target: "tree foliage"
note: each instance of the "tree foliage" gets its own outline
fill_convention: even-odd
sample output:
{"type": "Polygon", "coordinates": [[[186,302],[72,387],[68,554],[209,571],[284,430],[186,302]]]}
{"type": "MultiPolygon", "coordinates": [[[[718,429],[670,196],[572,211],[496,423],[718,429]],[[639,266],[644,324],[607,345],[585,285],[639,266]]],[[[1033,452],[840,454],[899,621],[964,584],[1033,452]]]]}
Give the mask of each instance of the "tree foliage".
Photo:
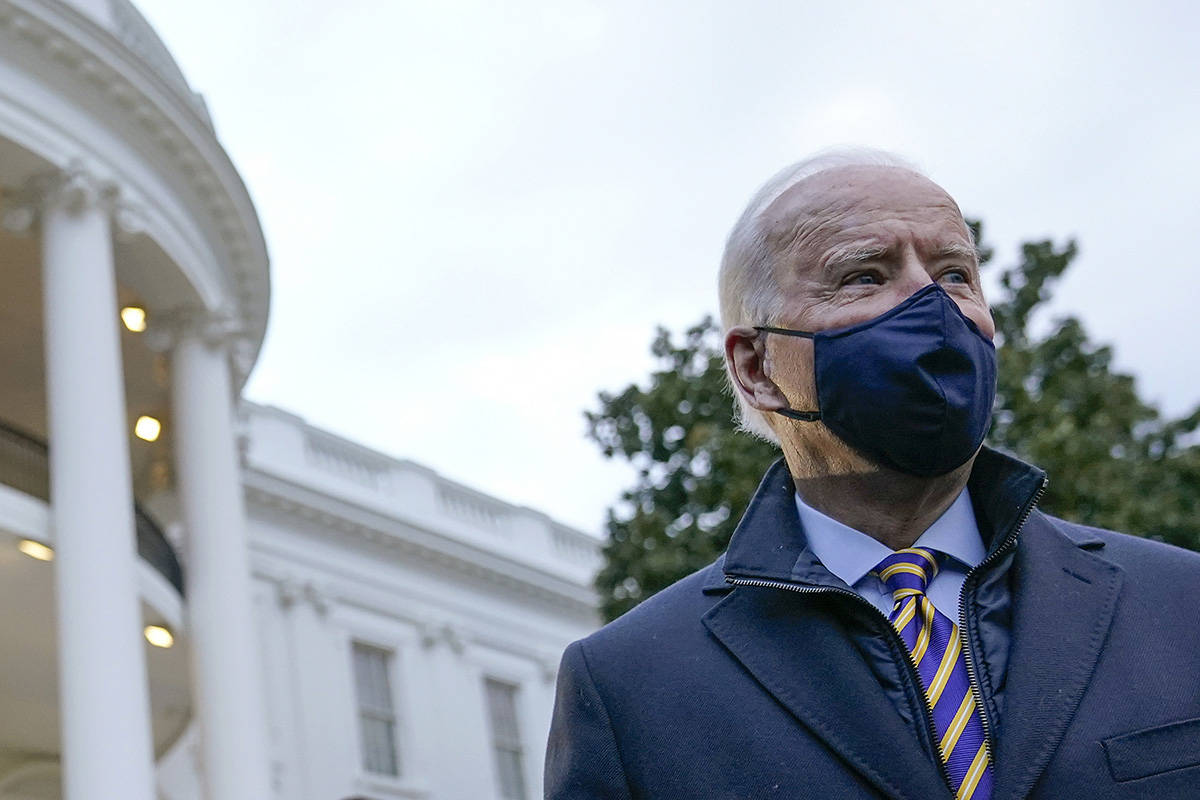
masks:
{"type": "MultiPolygon", "coordinates": [[[[1200,550],[1200,448],[1195,435],[1200,423],[1200,406],[1187,416],[1170,420],[1138,396],[1133,377],[1113,369],[1111,348],[1091,341],[1078,317],[1067,316],[1054,320],[1045,334],[1036,334],[1035,314],[1052,298],[1052,289],[1077,255],[1076,243],[1025,242],[1018,262],[1000,273],[1000,293],[992,307],[999,349],[999,387],[989,443],[1047,469],[1051,480],[1041,508],[1068,519],[1150,537],[1200,550]]],[[[644,386],[634,384],[615,394],[601,391],[598,410],[586,412],[590,435],[607,457],[627,459],[636,469],[636,480],[609,512],[605,563],[596,580],[606,618],[612,619],[676,580],[711,562],[723,551],[764,470],[779,454],[774,447],[736,430],[724,371],[719,325],[707,317],[684,333],[680,343],[666,329],[658,328],[651,349],[659,364],[644,386]]],[[[973,223],[977,241],[982,241],[980,223],[973,223]]]]}
{"type": "Polygon", "coordinates": [[[1024,243],[1019,263],[1001,273],[1001,299],[991,307],[998,331],[999,379],[997,402],[989,443],[1045,468],[1051,480],[1041,506],[1049,512],[1074,521],[1150,537],[1193,549],[1200,549],[1200,446],[1193,435],[1200,424],[1200,406],[1184,417],[1170,420],[1139,397],[1133,377],[1114,370],[1112,348],[1091,342],[1082,323],[1075,315],[1057,318],[1046,335],[1033,335],[1032,314],[1050,298],[1053,285],[1070,265],[1078,250],[1073,241],[1059,247],[1050,241],[1024,243]]]}

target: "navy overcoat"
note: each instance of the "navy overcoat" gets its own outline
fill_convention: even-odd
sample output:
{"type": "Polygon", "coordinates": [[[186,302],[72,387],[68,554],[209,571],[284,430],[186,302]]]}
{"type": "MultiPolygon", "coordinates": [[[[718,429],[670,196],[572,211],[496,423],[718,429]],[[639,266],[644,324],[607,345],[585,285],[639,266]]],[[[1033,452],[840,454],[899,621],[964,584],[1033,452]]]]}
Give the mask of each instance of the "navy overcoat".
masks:
{"type": "MultiPolygon", "coordinates": [[[[940,772],[848,633],[844,606],[821,594],[727,583],[727,575],[760,575],[766,583],[791,581],[805,545],[786,470],[778,464],[767,475],[721,560],[666,589],[591,636],[570,646],[563,656],[546,766],[546,797],[555,800],[830,798],[896,798],[942,800],[952,797],[940,772]]],[[[1069,523],[1033,510],[1032,467],[984,450],[972,474],[971,492],[977,517],[993,548],[1011,534],[1005,673],[992,737],[996,786],[994,799],[1091,800],[1200,798],[1200,555],[1159,543],[1069,523]]]]}

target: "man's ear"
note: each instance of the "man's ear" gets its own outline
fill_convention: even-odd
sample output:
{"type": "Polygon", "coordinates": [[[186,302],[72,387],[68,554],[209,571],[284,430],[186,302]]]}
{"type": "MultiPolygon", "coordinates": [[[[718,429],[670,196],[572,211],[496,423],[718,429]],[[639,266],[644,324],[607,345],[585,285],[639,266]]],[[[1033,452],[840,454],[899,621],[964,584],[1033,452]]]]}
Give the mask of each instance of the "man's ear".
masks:
{"type": "Polygon", "coordinates": [[[751,326],[735,326],[727,332],[725,340],[725,352],[734,390],[740,394],[752,408],[766,412],[787,408],[788,401],[782,392],[769,376],[768,360],[766,350],[766,338],[751,326]]]}

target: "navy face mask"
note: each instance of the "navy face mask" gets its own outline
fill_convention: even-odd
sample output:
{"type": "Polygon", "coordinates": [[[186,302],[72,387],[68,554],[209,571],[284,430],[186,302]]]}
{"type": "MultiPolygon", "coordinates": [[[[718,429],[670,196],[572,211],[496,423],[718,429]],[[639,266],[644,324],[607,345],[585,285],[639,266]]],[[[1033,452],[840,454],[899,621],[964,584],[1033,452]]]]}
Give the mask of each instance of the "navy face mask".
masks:
{"type": "Polygon", "coordinates": [[[818,411],[781,410],[777,413],[799,420],[820,420],[847,444],[885,466],[914,476],[929,477],[947,473],[969,460],[982,443],[989,428],[996,387],[996,357],[994,345],[962,311],[940,285],[933,282],[880,316],[849,327],[813,332],[761,326],[755,330],[813,339],[818,411]]]}

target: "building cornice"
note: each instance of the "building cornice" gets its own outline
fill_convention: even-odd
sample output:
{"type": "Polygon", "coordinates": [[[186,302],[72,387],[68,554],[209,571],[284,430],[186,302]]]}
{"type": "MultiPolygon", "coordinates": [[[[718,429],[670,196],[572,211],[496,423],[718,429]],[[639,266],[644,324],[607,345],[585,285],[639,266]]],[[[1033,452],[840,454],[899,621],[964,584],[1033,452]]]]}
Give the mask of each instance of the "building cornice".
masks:
{"type": "Polygon", "coordinates": [[[434,529],[414,521],[396,519],[343,499],[333,497],[251,467],[246,467],[243,480],[248,504],[271,510],[306,524],[306,529],[326,539],[353,548],[374,547],[404,557],[407,562],[441,567],[476,582],[482,582],[537,602],[568,610],[582,617],[594,617],[597,599],[592,589],[533,566],[449,537],[434,529]]]}
{"type": "MultiPolygon", "coordinates": [[[[391,599],[396,597],[394,587],[365,586],[358,582],[351,582],[343,575],[321,581],[299,578],[293,570],[268,562],[254,564],[254,576],[273,586],[275,603],[286,613],[305,605],[321,619],[328,619],[340,607],[348,607],[386,616],[411,626],[421,647],[428,651],[442,646],[457,656],[465,656],[469,646],[479,646],[494,652],[501,652],[536,664],[543,680],[549,683],[556,676],[561,643],[541,647],[531,644],[545,639],[545,631],[508,619],[488,618],[477,610],[456,609],[436,611],[429,610],[429,598],[425,597],[414,603],[381,604],[372,592],[386,593],[391,599]],[[506,629],[506,635],[496,635],[500,628],[506,629]]],[[[287,560],[290,553],[274,552],[273,556],[287,560]]]]}
{"type": "MultiPolygon", "coordinates": [[[[244,183],[211,128],[211,122],[192,96],[185,96],[179,85],[123,43],[117,35],[67,3],[48,0],[0,0],[0,47],[23,45],[36,57],[67,71],[86,92],[105,97],[109,106],[157,143],[200,201],[209,219],[208,245],[217,255],[234,295],[236,311],[253,345],[255,359],[264,335],[269,308],[270,288],[267,251],[258,217],[244,183]]],[[[81,157],[81,153],[38,153],[62,169],[81,157]]]]}

